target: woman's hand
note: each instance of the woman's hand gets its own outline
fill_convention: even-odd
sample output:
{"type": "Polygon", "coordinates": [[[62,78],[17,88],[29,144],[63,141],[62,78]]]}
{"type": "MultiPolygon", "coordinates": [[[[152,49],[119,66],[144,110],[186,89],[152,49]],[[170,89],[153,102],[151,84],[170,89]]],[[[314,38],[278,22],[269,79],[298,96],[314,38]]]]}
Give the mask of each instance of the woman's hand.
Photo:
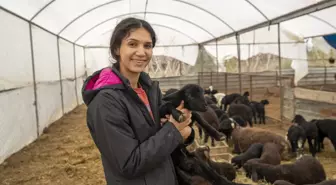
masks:
{"type": "Polygon", "coordinates": [[[184,139],[185,140],[188,138],[192,131],[191,127],[189,125],[191,122],[191,111],[187,109],[184,108],[184,102],[182,101],[181,103],[176,109],[181,111],[183,114],[185,118],[185,121],[181,122],[177,122],[171,115],[166,115],[166,118],[162,118],[161,121],[161,125],[167,121],[168,120],[176,127],[184,139]]]}

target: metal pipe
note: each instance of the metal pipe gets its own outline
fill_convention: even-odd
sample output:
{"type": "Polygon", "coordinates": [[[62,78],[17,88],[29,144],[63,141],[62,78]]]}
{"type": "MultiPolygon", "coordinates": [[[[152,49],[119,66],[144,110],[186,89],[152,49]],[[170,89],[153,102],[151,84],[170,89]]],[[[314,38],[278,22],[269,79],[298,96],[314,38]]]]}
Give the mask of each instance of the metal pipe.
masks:
{"type": "Polygon", "coordinates": [[[35,109],[36,123],[36,132],[38,138],[40,136],[39,129],[39,119],[38,106],[37,89],[36,77],[35,66],[34,50],[33,45],[32,25],[31,22],[30,24],[29,22],[29,26],[30,44],[31,51],[32,69],[33,82],[34,94],[34,105],[35,109]]]}
{"type": "Polygon", "coordinates": [[[283,120],[283,94],[282,90],[283,92],[282,81],[282,74],[281,57],[281,47],[280,43],[281,39],[280,28],[280,23],[278,23],[278,51],[279,67],[279,78],[280,94],[280,119],[282,124],[283,120]]]}

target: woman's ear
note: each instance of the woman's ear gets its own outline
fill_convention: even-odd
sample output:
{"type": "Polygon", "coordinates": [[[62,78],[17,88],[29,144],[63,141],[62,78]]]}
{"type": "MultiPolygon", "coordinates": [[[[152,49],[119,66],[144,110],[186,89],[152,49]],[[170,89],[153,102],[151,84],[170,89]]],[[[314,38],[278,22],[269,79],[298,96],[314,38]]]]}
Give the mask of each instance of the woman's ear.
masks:
{"type": "Polygon", "coordinates": [[[120,48],[117,48],[114,50],[115,54],[115,55],[120,56],[120,48]]]}

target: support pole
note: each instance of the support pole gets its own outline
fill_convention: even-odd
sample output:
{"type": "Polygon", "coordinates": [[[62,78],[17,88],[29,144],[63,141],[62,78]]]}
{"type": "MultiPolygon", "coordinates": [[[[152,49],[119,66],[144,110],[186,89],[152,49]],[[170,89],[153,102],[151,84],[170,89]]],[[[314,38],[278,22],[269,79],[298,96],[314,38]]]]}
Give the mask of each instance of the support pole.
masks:
{"type": "Polygon", "coordinates": [[[238,60],[238,67],[239,79],[239,83],[240,95],[242,92],[242,88],[241,73],[241,55],[240,51],[241,53],[240,48],[240,37],[237,33],[236,35],[237,48],[238,60]]]}
{"type": "Polygon", "coordinates": [[[60,85],[61,93],[60,91],[61,95],[61,99],[62,111],[62,115],[64,115],[64,106],[63,91],[62,80],[62,76],[61,63],[60,56],[59,41],[60,37],[57,37],[57,47],[58,59],[59,73],[60,85]]]}
{"type": "Polygon", "coordinates": [[[37,89],[36,77],[35,66],[34,50],[33,43],[32,26],[31,22],[29,22],[29,26],[30,42],[31,51],[32,69],[33,80],[34,96],[34,105],[35,109],[36,123],[36,132],[38,138],[40,136],[39,129],[39,119],[38,106],[37,89]]]}
{"type": "Polygon", "coordinates": [[[74,77],[75,81],[75,89],[76,97],[77,107],[79,104],[78,98],[77,85],[77,81],[76,66],[76,48],[74,42],[73,45],[73,49],[74,63],[74,75],[75,79],[74,77]]]}
{"type": "Polygon", "coordinates": [[[278,80],[279,78],[280,94],[280,118],[282,124],[283,121],[283,96],[282,79],[282,75],[281,58],[281,49],[280,40],[281,42],[280,33],[280,23],[278,23],[278,50],[279,72],[279,76],[278,80]]]}
{"type": "Polygon", "coordinates": [[[86,51],[84,46],[83,48],[84,62],[85,74],[84,72],[85,78],[86,79],[88,77],[87,70],[86,55],[86,51]]]}
{"type": "MultiPolygon", "coordinates": [[[[219,72],[219,67],[218,52],[218,41],[216,38],[216,59],[217,67],[216,82],[216,86],[219,86],[219,81],[218,83],[219,78],[218,80],[219,72]]],[[[218,89],[218,87],[214,87],[217,89],[218,89]]]]}

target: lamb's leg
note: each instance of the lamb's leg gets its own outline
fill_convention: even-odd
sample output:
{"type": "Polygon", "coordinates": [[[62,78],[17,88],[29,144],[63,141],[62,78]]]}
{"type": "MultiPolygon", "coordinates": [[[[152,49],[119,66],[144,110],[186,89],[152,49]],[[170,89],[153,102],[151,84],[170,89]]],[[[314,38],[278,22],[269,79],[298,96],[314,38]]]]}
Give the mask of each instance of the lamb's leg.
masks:
{"type": "Polygon", "coordinates": [[[265,124],[265,111],[262,112],[263,124],[265,124]]]}
{"type": "Polygon", "coordinates": [[[197,122],[204,130],[207,133],[212,137],[219,141],[225,140],[225,135],[217,130],[206,121],[197,113],[193,111],[192,114],[192,121],[197,121],[197,122]]]}
{"type": "Polygon", "coordinates": [[[206,132],[205,131],[204,141],[203,141],[205,145],[207,143],[209,138],[209,134],[206,132]]]}
{"type": "Polygon", "coordinates": [[[214,148],[215,146],[214,138],[212,138],[211,136],[211,144],[214,148]]]}
{"type": "Polygon", "coordinates": [[[199,133],[199,137],[201,140],[203,136],[201,135],[203,134],[201,126],[197,123],[196,125],[198,129],[199,133]]]}
{"type": "Polygon", "coordinates": [[[313,157],[315,157],[316,152],[313,146],[312,142],[312,138],[308,138],[309,150],[313,157]]]}
{"type": "MultiPolygon", "coordinates": [[[[329,138],[332,143],[334,147],[335,152],[336,150],[336,135],[330,137],[329,138]]],[[[323,142],[322,143],[323,145],[323,142]]]]}
{"type": "Polygon", "coordinates": [[[252,118],[249,118],[248,122],[251,128],[252,126],[253,128],[252,119],[252,118]]]}

